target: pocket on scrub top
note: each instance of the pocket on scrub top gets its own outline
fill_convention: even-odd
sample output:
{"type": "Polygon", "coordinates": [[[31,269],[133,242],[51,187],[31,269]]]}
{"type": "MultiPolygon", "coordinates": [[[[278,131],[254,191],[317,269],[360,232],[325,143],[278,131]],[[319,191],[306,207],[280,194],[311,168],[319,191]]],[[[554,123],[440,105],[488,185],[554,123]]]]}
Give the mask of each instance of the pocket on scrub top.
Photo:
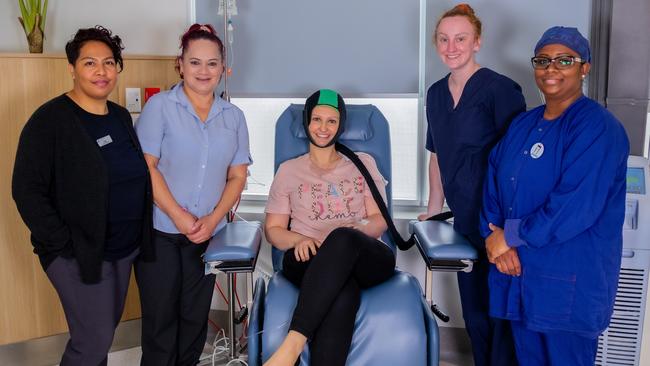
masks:
{"type": "Polygon", "coordinates": [[[532,319],[558,321],[559,320],[567,320],[570,318],[574,301],[576,288],[576,277],[575,273],[550,271],[524,267],[524,272],[522,276],[522,297],[524,312],[528,318],[532,319]]]}

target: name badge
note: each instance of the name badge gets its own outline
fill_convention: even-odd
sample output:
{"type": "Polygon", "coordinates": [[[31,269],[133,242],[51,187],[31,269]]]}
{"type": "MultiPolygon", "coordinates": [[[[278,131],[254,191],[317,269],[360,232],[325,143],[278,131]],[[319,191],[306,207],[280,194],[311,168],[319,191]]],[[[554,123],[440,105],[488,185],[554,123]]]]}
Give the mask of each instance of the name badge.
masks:
{"type": "Polygon", "coordinates": [[[106,135],[106,136],[100,138],[96,140],[96,141],[100,148],[101,147],[105,146],[113,142],[113,141],[110,135],[106,135]]]}
{"type": "Polygon", "coordinates": [[[533,159],[537,159],[543,155],[544,151],[544,146],[541,142],[537,142],[539,143],[536,143],[532,146],[530,151],[530,155],[533,159]]]}

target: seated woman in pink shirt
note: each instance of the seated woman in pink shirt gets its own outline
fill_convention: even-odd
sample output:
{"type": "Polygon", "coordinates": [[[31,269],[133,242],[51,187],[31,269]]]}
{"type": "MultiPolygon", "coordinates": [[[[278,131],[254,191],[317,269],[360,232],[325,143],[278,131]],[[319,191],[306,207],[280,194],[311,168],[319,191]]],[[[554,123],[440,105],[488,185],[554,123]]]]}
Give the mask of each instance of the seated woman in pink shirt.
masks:
{"type": "MultiPolygon", "coordinates": [[[[364,179],[354,163],[336,151],[334,144],[344,129],[346,113],[345,104],[341,96],[331,90],[323,89],[311,95],[306,101],[303,125],[310,142],[308,153],[280,165],[270,190],[266,211],[265,230],[267,240],[278,249],[284,250],[283,275],[301,290],[287,336],[279,348],[264,365],[269,366],[293,366],[309,339],[311,365],[345,365],[352,338],[355,319],[360,302],[360,290],[382,283],[394,273],[395,259],[392,250],[378,239],[386,229],[387,225],[378,208],[364,179]]],[[[385,200],[385,182],[371,156],[359,152],[360,158],[367,168],[385,200]]]]}

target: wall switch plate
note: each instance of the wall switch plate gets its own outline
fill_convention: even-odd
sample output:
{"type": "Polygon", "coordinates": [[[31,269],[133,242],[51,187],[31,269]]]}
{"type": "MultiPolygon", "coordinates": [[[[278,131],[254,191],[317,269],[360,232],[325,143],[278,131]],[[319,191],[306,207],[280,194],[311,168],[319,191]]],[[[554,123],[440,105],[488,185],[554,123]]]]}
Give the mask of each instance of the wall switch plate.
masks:
{"type": "Polygon", "coordinates": [[[141,112],[141,92],[140,88],[126,88],[125,90],[126,108],[129,112],[133,113],[137,113],[141,112]]]}

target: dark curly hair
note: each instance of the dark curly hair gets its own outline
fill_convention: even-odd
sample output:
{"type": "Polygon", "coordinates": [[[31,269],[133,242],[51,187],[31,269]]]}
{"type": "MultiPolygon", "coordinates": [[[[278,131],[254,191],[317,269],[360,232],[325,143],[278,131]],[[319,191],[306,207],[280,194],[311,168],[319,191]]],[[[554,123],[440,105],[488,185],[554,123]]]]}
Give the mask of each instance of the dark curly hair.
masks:
{"type": "Polygon", "coordinates": [[[99,25],[94,26],[96,27],[79,29],[71,40],[66,43],[65,50],[69,64],[74,65],[78,58],[79,58],[80,50],[85,43],[89,41],[98,41],[107,45],[111,50],[116,63],[119,67],[119,72],[123,71],[123,61],[121,52],[124,48],[120,37],[112,34],[111,30],[99,25]]]}

